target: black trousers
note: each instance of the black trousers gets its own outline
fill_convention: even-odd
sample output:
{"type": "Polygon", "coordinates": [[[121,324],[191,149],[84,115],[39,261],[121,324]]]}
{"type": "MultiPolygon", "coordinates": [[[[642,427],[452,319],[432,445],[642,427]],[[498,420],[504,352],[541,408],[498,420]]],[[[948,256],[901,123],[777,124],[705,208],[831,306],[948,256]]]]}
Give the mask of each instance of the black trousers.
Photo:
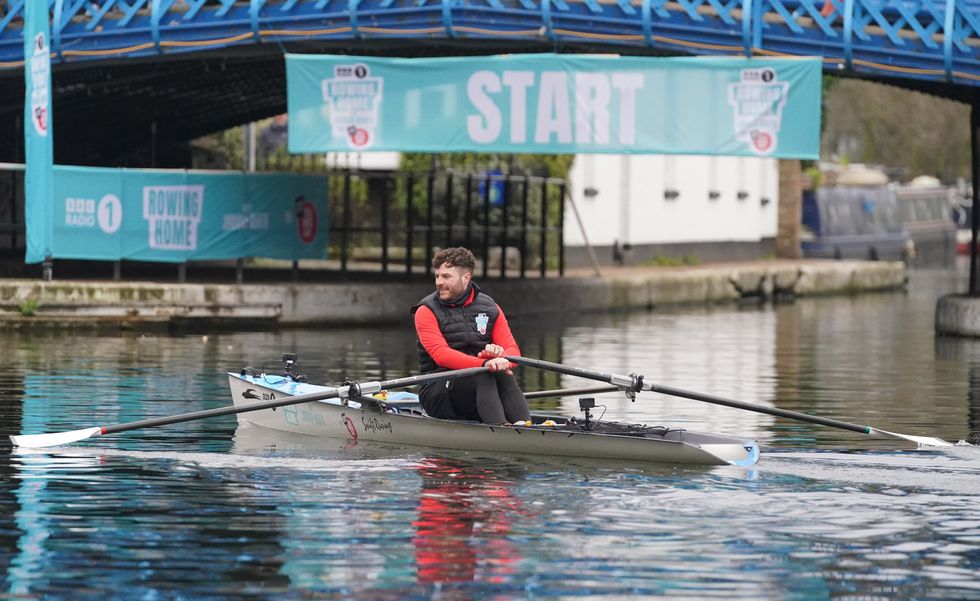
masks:
{"type": "Polygon", "coordinates": [[[477,421],[492,424],[512,423],[523,420],[531,420],[527,402],[513,375],[500,372],[494,373],[482,373],[475,376],[425,385],[420,391],[420,401],[423,407],[430,416],[445,419],[461,419],[477,421]]]}

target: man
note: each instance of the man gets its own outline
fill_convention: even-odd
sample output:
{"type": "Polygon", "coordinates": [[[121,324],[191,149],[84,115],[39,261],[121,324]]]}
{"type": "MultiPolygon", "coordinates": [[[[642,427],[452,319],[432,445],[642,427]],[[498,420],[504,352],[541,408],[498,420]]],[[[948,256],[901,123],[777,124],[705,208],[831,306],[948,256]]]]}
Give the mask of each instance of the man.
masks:
{"type": "Polygon", "coordinates": [[[511,370],[512,365],[503,355],[519,356],[520,352],[503,312],[498,305],[471,280],[475,264],[474,256],[467,248],[446,248],[436,253],[432,260],[437,290],[424,298],[413,308],[421,373],[485,366],[492,372],[457,380],[425,384],[420,391],[420,401],[428,414],[436,418],[476,420],[491,424],[506,424],[530,420],[527,402],[511,370]]]}

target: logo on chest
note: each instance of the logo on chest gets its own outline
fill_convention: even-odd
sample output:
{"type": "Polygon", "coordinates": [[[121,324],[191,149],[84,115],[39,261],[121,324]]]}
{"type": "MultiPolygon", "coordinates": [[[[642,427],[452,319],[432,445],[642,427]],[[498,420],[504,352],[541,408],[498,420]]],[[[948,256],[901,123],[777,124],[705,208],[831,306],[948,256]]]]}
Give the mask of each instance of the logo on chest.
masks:
{"type": "Polygon", "coordinates": [[[488,314],[481,312],[475,317],[475,321],[478,331],[481,335],[485,335],[487,332],[487,328],[489,320],[488,314]]]}

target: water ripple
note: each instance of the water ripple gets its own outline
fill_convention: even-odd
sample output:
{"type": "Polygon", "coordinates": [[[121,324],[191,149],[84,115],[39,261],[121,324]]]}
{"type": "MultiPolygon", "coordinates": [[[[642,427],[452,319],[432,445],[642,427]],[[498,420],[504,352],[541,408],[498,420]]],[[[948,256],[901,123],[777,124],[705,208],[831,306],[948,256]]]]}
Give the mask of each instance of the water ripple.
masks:
{"type": "MultiPolygon", "coordinates": [[[[232,416],[93,439],[66,449],[0,454],[0,563],[6,570],[4,598],[86,600],[121,599],[401,600],[620,599],[626,598],[839,600],[980,599],[980,459],[975,448],[915,449],[902,440],[877,438],[659,395],[640,395],[634,403],[617,394],[596,395],[608,418],[753,436],[765,445],[762,461],[755,468],[692,468],[379,446],[276,435],[239,428],[232,416]]],[[[637,372],[663,384],[904,432],[957,440],[980,427],[980,352],[974,342],[934,338],[931,320],[936,295],[957,282],[928,274],[906,294],[800,301],[790,305],[667,310],[650,313],[513,320],[524,354],[615,373],[637,372]]],[[[349,376],[365,380],[402,376],[415,371],[411,328],[162,335],[12,332],[3,334],[6,363],[0,367],[0,427],[4,433],[54,431],[132,421],[228,404],[225,373],[296,351],[310,380],[335,383],[349,376]]],[[[517,371],[528,389],[585,384],[576,379],[526,369],[517,371]]],[[[578,416],[577,399],[542,400],[539,408],[578,416]]]]}

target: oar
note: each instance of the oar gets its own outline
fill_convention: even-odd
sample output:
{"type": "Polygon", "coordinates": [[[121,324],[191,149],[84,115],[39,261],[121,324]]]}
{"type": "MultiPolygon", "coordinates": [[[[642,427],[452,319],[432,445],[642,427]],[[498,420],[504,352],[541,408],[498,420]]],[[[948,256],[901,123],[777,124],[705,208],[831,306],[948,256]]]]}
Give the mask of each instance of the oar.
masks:
{"type": "Polygon", "coordinates": [[[613,392],[621,389],[617,386],[608,385],[604,386],[598,386],[550,390],[527,392],[523,393],[526,399],[549,398],[571,396],[582,394],[595,394],[607,392],[613,392]]]}
{"type": "Polygon", "coordinates": [[[901,434],[870,426],[862,425],[776,408],[772,408],[711,395],[654,384],[644,380],[642,376],[628,375],[608,374],[525,357],[507,356],[506,359],[516,364],[543,369],[569,375],[605,382],[625,390],[646,391],[659,393],[781,417],[867,434],[876,433],[912,441],[920,445],[935,446],[955,446],[951,443],[938,438],[901,434]]]}
{"type": "Polygon", "coordinates": [[[286,397],[236,406],[229,406],[109,426],[98,426],[72,431],[12,436],[8,437],[16,447],[41,448],[67,444],[98,436],[145,428],[155,427],[225,415],[242,413],[340,397],[347,397],[352,394],[372,394],[382,390],[407,387],[431,382],[456,379],[488,371],[486,367],[469,368],[419,375],[383,381],[374,381],[328,389],[320,392],[286,397]]]}

